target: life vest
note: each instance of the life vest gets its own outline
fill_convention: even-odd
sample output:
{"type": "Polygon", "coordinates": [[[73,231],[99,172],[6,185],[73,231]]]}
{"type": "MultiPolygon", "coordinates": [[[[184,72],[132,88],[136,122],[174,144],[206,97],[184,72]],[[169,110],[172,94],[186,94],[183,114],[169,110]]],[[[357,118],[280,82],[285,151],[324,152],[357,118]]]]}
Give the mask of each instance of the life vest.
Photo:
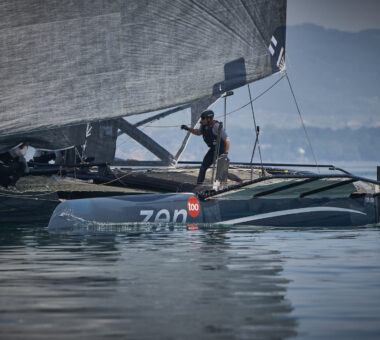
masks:
{"type": "MultiPolygon", "coordinates": [[[[216,123],[220,124],[222,127],[223,123],[218,121],[214,120],[208,125],[203,125],[201,130],[203,139],[208,146],[209,147],[215,147],[217,142],[217,137],[218,136],[213,133],[213,128],[216,123]]],[[[220,148],[220,153],[223,153],[225,149],[225,144],[221,139],[220,148]]]]}

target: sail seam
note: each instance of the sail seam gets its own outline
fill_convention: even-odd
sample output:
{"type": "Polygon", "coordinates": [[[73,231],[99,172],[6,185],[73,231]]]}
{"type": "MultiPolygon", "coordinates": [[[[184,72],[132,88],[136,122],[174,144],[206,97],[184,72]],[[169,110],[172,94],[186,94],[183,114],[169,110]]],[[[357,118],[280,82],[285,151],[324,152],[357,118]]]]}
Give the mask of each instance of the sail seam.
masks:
{"type": "Polygon", "coordinates": [[[122,17],[121,0],[118,0],[119,12],[119,34],[120,34],[119,38],[119,42],[120,54],[122,61],[122,69],[124,77],[124,82],[125,100],[124,105],[125,115],[127,115],[127,97],[128,99],[127,90],[127,82],[126,75],[125,71],[127,70],[126,61],[124,55],[123,35],[122,17]]]}
{"type": "Polygon", "coordinates": [[[245,43],[247,46],[252,47],[253,47],[251,43],[245,39],[238,33],[233,29],[223,24],[223,22],[214,15],[204,6],[202,6],[194,1],[191,2],[197,7],[204,11],[208,15],[212,18],[228,31],[229,31],[236,37],[241,41],[245,43]]]}
{"type": "Polygon", "coordinates": [[[246,5],[244,4],[243,0],[240,0],[240,1],[242,5],[245,9],[253,24],[255,28],[258,32],[260,36],[261,40],[262,43],[266,50],[267,46],[267,45],[265,41],[263,33],[260,30],[255,20],[251,14],[248,10],[246,5]]]}

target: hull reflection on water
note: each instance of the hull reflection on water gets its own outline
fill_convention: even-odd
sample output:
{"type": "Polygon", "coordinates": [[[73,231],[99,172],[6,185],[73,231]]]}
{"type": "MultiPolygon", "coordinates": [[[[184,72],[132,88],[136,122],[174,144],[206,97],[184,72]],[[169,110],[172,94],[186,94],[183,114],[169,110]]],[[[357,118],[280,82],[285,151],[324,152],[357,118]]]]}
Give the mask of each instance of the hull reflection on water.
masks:
{"type": "Polygon", "coordinates": [[[185,226],[153,227],[146,226],[146,233],[138,233],[137,228],[129,234],[120,231],[104,233],[86,231],[81,235],[47,233],[45,229],[13,228],[8,232],[3,229],[0,247],[0,260],[2,264],[2,275],[0,288],[2,295],[0,302],[2,325],[0,333],[4,338],[66,338],[80,335],[95,339],[110,336],[136,338],[232,338],[286,338],[296,334],[297,321],[291,316],[292,306],[285,296],[289,282],[282,274],[283,262],[281,253],[271,247],[264,247],[256,242],[263,234],[263,230],[255,230],[218,228],[193,231],[187,231],[185,226]]]}

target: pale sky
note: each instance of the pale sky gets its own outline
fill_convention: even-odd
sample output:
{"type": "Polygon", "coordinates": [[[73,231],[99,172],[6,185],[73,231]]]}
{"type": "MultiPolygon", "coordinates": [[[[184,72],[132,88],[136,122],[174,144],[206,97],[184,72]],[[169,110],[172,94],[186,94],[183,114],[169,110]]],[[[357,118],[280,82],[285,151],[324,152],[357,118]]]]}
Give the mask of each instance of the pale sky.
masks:
{"type": "Polygon", "coordinates": [[[367,29],[380,29],[380,0],[287,0],[287,25],[293,25],[307,23],[312,23],[330,29],[336,29],[345,31],[356,32],[367,29]]]}

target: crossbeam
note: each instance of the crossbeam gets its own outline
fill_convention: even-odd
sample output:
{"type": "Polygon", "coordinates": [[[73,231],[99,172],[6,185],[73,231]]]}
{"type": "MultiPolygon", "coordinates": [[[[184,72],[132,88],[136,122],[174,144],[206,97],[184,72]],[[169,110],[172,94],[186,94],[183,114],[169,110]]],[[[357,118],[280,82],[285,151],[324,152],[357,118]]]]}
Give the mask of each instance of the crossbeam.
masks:
{"type": "Polygon", "coordinates": [[[118,121],[118,128],[144,147],[151,152],[156,156],[169,164],[174,164],[174,157],[170,153],[151,138],[132,124],[121,118],[116,121],[118,121]]]}

